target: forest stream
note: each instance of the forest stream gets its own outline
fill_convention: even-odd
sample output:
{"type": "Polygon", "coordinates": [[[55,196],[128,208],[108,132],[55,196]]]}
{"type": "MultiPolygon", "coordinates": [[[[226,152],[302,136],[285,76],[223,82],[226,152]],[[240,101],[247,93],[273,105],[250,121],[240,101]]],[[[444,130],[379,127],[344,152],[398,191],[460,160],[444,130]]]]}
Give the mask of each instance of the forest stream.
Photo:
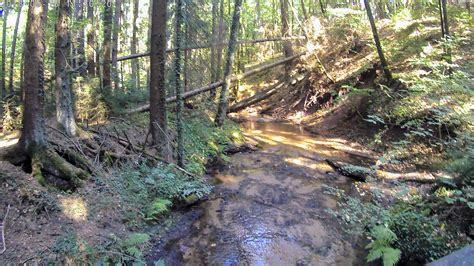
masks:
{"type": "Polygon", "coordinates": [[[177,224],[176,228],[162,238],[156,248],[154,256],[164,259],[167,265],[233,265],[237,264],[254,265],[356,265],[364,263],[363,248],[352,243],[335,218],[325,211],[329,208],[336,208],[336,198],[323,193],[323,185],[335,186],[348,191],[352,188],[351,180],[336,173],[324,162],[326,158],[362,164],[365,158],[343,151],[351,148],[341,140],[325,138],[309,134],[301,127],[284,123],[268,122],[247,122],[243,125],[246,138],[259,142],[257,151],[239,153],[231,156],[230,162],[213,173],[216,184],[214,197],[188,211],[184,222],[177,224]]]}

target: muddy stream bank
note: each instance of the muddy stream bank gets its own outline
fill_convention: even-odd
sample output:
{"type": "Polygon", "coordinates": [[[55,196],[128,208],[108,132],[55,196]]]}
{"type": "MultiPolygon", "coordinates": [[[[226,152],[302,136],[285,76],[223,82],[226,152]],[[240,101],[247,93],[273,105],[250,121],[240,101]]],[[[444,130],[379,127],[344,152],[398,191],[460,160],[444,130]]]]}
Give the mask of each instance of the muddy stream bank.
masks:
{"type": "Polygon", "coordinates": [[[156,239],[152,252],[147,258],[150,262],[161,258],[168,265],[343,265],[364,265],[364,248],[355,239],[344,233],[337,220],[326,212],[327,208],[336,208],[336,199],[323,193],[324,184],[350,191],[353,187],[351,180],[334,172],[323,160],[328,158],[363,165],[364,157],[342,140],[324,138],[307,133],[302,127],[283,123],[269,122],[247,122],[243,124],[245,137],[259,143],[259,150],[251,152],[239,153],[231,156],[230,162],[211,174],[216,184],[215,191],[212,198],[183,212],[180,218],[167,233],[156,239]]]}

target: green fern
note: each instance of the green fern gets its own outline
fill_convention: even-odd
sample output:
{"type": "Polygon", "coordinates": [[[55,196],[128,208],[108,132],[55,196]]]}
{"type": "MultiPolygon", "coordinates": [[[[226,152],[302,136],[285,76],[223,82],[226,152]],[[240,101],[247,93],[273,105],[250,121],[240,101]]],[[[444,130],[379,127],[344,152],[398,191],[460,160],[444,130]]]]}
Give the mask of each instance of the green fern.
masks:
{"type": "Polygon", "coordinates": [[[144,244],[145,245],[148,243],[150,239],[149,235],[141,233],[133,233],[135,234],[131,234],[128,238],[123,241],[122,245],[123,249],[126,253],[134,258],[139,259],[141,259],[143,255],[142,249],[144,244]]]}
{"type": "Polygon", "coordinates": [[[134,246],[144,244],[148,242],[150,238],[149,235],[141,233],[135,233],[131,235],[124,241],[124,245],[127,246],[134,246]]]}
{"type": "Polygon", "coordinates": [[[163,214],[167,213],[172,205],[172,202],[166,199],[158,198],[156,198],[149,207],[147,213],[147,219],[152,220],[156,219],[157,218],[163,214]]]}
{"type": "Polygon", "coordinates": [[[397,263],[401,256],[401,251],[397,249],[391,247],[392,243],[397,240],[397,235],[388,228],[381,225],[373,227],[371,231],[371,236],[375,239],[365,247],[370,250],[367,258],[367,262],[371,262],[381,258],[384,266],[392,266],[397,263]]]}

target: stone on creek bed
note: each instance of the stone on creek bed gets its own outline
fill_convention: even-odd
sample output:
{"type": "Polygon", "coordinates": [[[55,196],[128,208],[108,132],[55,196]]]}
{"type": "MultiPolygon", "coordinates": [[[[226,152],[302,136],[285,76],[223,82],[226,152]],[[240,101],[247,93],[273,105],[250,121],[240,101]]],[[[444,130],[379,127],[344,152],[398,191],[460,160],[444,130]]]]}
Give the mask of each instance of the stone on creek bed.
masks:
{"type": "Polygon", "coordinates": [[[432,262],[427,265],[429,266],[463,266],[474,265],[474,244],[471,244],[442,258],[432,262]]]}

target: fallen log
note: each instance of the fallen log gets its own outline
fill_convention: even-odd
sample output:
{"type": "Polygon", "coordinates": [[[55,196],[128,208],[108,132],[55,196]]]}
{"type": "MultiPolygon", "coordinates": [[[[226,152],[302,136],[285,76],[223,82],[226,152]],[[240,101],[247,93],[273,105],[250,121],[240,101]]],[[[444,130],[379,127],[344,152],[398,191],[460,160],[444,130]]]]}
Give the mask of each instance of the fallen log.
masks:
{"type": "Polygon", "coordinates": [[[335,170],[341,174],[348,177],[355,179],[355,180],[364,182],[366,181],[368,176],[373,176],[375,173],[375,171],[369,168],[354,165],[342,162],[329,160],[330,159],[325,159],[325,162],[329,165],[335,170]]]}
{"type": "MultiPolygon", "coordinates": [[[[252,44],[268,42],[276,42],[288,40],[293,40],[304,39],[304,36],[292,36],[290,37],[279,37],[263,39],[249,40],[241,40],[237,42],[238,45],[247,44],[252,44]]],[[[226,42],[221,42],[214,44],[205,44],[197,45],[186,47],[182,47],[180,51],[184,51],[200,49],[208,49],[214,47],[223,47],[229,44],[226,42]]],[[[134,59],[148,56],[151,54],[148,52],[133,54],[117,58],[117,61],[122,61],[134,59]]],[[[170,48],[166,50],[166,53],[172,53],[176,51],[176,48],[170,48]]]]}
{"type": "MultiPolygon", "coordinates": [[[[277,66],[291,61],[295,59],[300,57],[306,53],[304,52],[299,54],[286,58],[278,60],[251,70],[251,71],[236,75],[231,78],[231,82],[234,82],[250,76],[261,72],[277,66]]],[[[203,87],[195,89],[187,92],[182,95],[183,100],[210,90],[215,89],[223,85],[225,81],[219,81],[214,83],[213,83],[203,87]]],[[[141,112],[148,112],[150,107],[148,103],[147,105],[141,106],[125,112],[128,115],[141,112]]],[[[170,103],[176,101],[176,96],[166,98],[166,103],[170,103]]]]}
{"type": "Polygon", "coordinates": [[[257,103],[266,99],[270,97],[276,93],[279,89],[283,87],[284,83],[285,82],[280,82],[275,85],[250,97],[239,102],[233,105],[228,108],[227,113],[231,113],[238,112],[257,103]]]}

